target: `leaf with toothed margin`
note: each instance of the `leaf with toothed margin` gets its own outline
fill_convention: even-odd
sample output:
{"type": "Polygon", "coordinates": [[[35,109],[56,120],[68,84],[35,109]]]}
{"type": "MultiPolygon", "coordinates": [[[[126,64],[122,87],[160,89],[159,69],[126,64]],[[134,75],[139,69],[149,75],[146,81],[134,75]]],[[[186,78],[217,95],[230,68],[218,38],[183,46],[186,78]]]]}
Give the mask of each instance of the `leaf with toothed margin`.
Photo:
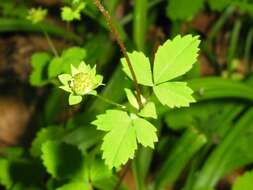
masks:
{"type": "Polygon", "coordinates": [[[164,44],[159,47],[155,55],[154,67],[153,76],[154,78],[154,82],[156,85],[170,80],[180,76],[184,74],[189,71],[197,60],[198,53],[199,49],[198,47],[200,43],[198,36],[194,37],[190,35],[187,35],[182,37],[179,35],[174,38],[175,39],[169,40],[167,40],[164,44]]]}
{"type": "Polygon", "coordinates": [[[148,146],[152,148],[154,147],[154,144],[157,140],[156,132],[156,128],[150,123],[144,119],[140,118],[132,113],[130,117],[127,112],[119,110],[107,110],[106,113],[97,116],[97,120],[91,123],[96,125],[99,130],[107,131],[108,132],[105,136],[103,140],[102,146],[101,148],[103,152],[103,159],[105,159],[105,163],[111,168],[117,168],[126,163],[129,159],[133,159],[135,151],[137,148],[137,141],[144,146],[148,146]]]}
{"type": "Polygon", "coordinates": [[[153,88],[155,94],[159,101],[164,105],[166,105],[171,108],[178,107],[188,107],[190,103],[196,102],[194,101],[196,100],[192,97],[193,91],[188,87],[186,82],[165,82],[167,83],[163,83],[154,87],[153,88]]]}
{"type": "MultiPolygon", "coordinates": [[[[128,53],[128,55],[132,65],[134,71],[137,79],[137,83],[140,84],[147,86],[153,86],[152,76],[150,62],[148,58],[141,52],[133,51],[132,53],[128,53]]],[[[132,76],[130,70],[128,66],[125,58],[123,58],[122,57],[121,62],[123,66],[123,70],[127,75],[128,77],[132,79],[132,76]]]]}

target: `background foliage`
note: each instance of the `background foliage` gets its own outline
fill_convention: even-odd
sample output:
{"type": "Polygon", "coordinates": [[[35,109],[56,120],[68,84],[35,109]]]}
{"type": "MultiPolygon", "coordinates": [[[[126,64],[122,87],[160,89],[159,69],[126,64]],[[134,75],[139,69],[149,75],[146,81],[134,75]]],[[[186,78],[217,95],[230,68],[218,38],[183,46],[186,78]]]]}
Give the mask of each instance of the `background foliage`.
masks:
{"type": "MultiPolygon", "coordinates": [[[[60,84],[57,78],[59,74],[70,73],[70,64],[77,67],[82,60],[92,66],[96,65],[97,73],[102,74],[106,85],[97,89],[99,94],[125,106],[134,108],[137,104],[131,93],[134,88],[129,70],[120,50],[111,35],[107,23],[94,4],[92,0],[38,1],[28,1],[0,0],[0,51],[1,55],[0,68],[0,112],[13,116],[14,123],[0,122],[0,133],[5,134],[5,138],[0,135],[1,152],[0,163],[0,183],[3,189],[18,190],[28,189],[35,190],[80,190],[92,189],[107,190],[119,189],[158,190],[168,189],[193,190],[248,190],[253,189],[252,171],[253,155],[252,151],[253,141],[253,112],[252,105],[253,95],[252,60],[253,24],[253,2],[249,0],[134,0],[130,1],[118,0],[107,0],[101,1],[111,14],[113,22],[125,44],[131,60],[141,64],[134,67],[144,95],[151,103],[144,113],[139,113],[140,118],[148,116],[147,120],[139,118],[134,121],[144,128],[136,128],[136,136],[131,134],[120,143],[128,147],[125,152],[115,152],[119,159],[113,160],[108,159],[118,142],[119,134],[125,132],[117,125],[117,119],[125,118],[127,131],[129,128],[128,121],[132,119],[122,111],[113,111],[114,106],[92,96],[86,96],[81,104],[73,107],[68,105],[68,94],[57,88],[60,84]],[[8,108],[9,97],[18,99],[25,107],[24,112],[28,114],[25,124],[15,120],[15,115],[8,108]],[[26,18],[31,7],[40,7],[47,10],[48,15],[42,22],[33,24],[26,18]],[[173,92],[184,92],[187,96],[181,99],[165,93],[164,88],[174,88],[173,92]],[[12,139],[3,132],[9,128],[20,133],[12,139]],[[187,81],[188,87],[183,90],[174,86],[180,83],[183,87],[187,81]],[[117,168],[111,168],[127,162],[129,157],[134,158],[124,166],[117,168]],[[125,170],[127,174],[121,185],[117,187],[125,170]],[[193,66],[199,46],[200,51],[197,61],[193,66]],[[50,41],[54,44],[56,50],[52,49],[50,41]],[[194,102],[188,107],[179,107],[194,102]],[[154,94],[151,93],[150,86],[154,89],[154,94]],[[107,144],[105,139],[112,139],[107,144]],[[137,145],[136,139],[142,146],[137,145]]],[[[5,121],[5,114],[1,114],[1,120],[5,121]]]]}

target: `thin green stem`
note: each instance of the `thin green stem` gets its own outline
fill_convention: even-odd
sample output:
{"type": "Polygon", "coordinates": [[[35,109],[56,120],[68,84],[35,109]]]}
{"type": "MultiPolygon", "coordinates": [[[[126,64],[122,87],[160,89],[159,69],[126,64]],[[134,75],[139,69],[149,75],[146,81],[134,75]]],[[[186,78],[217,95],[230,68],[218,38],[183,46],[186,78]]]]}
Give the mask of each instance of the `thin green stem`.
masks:
{"type": "Polygon", "coordinates": [[[51,49],[53,53],[56,57],[59,57],[59,55],[51,39],[46,31],[42,29],[43,32],[45,36],[49,46],[50,46],[51,49]]]}
{"type": "Polygon", "coordinates": [[[112,105],[124,110],[126,110],[126,107],[123,105],[117,103],[113,101],[102,96],[97,94],[96,96],[95,94],[96,97],[105,102],[112,105]]]}

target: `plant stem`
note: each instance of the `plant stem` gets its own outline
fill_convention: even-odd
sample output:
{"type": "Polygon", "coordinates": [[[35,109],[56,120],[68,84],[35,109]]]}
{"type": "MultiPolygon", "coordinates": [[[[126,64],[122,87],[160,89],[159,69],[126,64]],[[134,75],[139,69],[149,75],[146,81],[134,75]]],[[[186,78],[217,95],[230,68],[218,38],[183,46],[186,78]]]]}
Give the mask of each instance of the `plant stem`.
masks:
{"type": "Polygon", "coordinates": [[[143,108],[143,105],[141,101],[141,91],[139,85],[138,85],[136,76],[134,71],[133,68],[132,64],[127,53],[126,47],[125,46],[123,42],[120,37],[119,33],[116,28],[113,24],[112,18],[108,12],[101,3],[100,0],[94,0],[94,3],[105,18],[109,27],[110,28],[112,33],[120,48],[125,58],[133,79],[133,81],[137,94],[137,101],[139,105],[140,108],[143,108]]]}
{"type": "Polygon", "coordinates": [[[127,173],[130,168],[131,164],[131,161],[128,161],[127,165],[125,166],[124,170],[120,176],[120,177],[114,189],[115,190],[119,190],[121,186],[122,182],[125,177],[127,173]]]}
{"type": "Polygon", "coordinates": [[[121,109],[126,110],[126,107],[113,101],[102,96],[97,94],[96,96],[95,94],[96,97],[109,104],[119,107],[121,109]]]}
{"type": "Polygon", "coordinates": [[[49,46],[50,46],[51,49],[53,53],[56,57],[59,57],[59,55],[51,39],[46,31],[42,29],[43,32],[45,36],[49,46]]]}

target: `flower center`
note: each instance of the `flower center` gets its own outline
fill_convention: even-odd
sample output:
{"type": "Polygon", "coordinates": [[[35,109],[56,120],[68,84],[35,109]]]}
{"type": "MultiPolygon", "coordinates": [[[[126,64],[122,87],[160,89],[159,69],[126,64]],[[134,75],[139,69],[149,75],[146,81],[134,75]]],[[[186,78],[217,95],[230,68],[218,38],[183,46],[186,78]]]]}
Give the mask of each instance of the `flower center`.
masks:
{"type": "Polygon", "coordinates": [[[92,78],[89,73],[81,73],[83,72],[79,73],[73,76],[73,80],[71,84],[70,85],[70,86],[75,93],[79,95],[83,95],[91,91],[93,86],[92,78]]]}

